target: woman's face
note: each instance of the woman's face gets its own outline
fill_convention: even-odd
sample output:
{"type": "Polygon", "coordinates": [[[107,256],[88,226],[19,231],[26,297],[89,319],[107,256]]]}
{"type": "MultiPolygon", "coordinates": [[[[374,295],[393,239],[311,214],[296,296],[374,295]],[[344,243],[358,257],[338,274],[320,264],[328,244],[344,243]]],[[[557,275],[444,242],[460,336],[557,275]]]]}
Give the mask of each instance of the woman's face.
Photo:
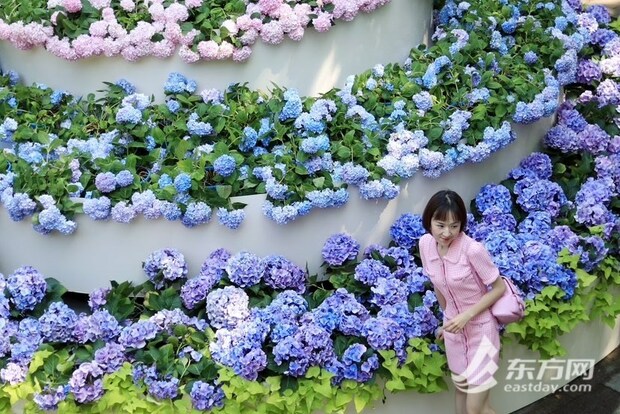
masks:
{"type": "Polygon", "coordinates": [[[450,213],[445,219],[441,220],[434,218],[431,221],[431,233],[440,247],[447,248],[450,244],[460,233],[461,223],[450,213]]]}

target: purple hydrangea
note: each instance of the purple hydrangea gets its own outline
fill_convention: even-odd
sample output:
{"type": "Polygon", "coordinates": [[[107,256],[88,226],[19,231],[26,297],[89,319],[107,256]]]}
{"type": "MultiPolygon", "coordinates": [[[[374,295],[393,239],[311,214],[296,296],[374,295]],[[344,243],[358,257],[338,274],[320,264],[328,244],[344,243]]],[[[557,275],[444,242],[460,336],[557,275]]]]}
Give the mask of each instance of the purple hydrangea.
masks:
{"type": "Polygon", "coordinates": [[[290,289],[300,293],[304,293],[306,286],[306,274],[304,270],[289,260],[281,256],[269,255],[260,260],[260,267],[261,277],[264,283],[273,289],[280,290],[290,289]]]}
{"type": "Polygon", "coordinates": [[[273,353],[276,365],[288,364],[288,369],[284,372],[288,375],[295,377],[303,377],[311,366],[323,366],[331,360],[334,355],[333,342],[330,336],[330,333],[318,325],[313,323],[307,323],[300,326],[298,331],[293,335],[285,338],[274,346],[273,353]]]}
{"type": "Polygon", "coordinates": [[[322,257],[327,264],[331,266],[340,266],[350,260],[354,260],[359,253],[360,245],[357,241],[350,236],[344,233],[339,233],[329,237],[324,244],[322,250],[322,257]]]}
{"type": "Polygon", "coordinates": [[[402,302],[406,302],[408,295],[408,291],[407,284],[393,277],[379,277],[371,289],[372,295],[369,302],[379,307],[383,307],[389,305],[393,305],[402,302]]]}
{"type": "Polygon", "coordinates": [[[99,309],[104,306],[107,302],[107,297],[111,290],[110,288],[99,288],[92,291],[89,295],[88,304],[91,310],[91,311],[95,311],[99,309]]]}
{"type": "Polygon", "coordinates": [[[123,328],[118,339],[119,344],[126,348],[140,349],[145,347],[148,340],[155,338],[159,331],[158,327],[154,322],[146,320],[139,321],[123,328]]]}
{"type": "Polygon", "coordinates": [[[339,288],[316,308],[312,312],[312,319],[319,325],[330,332],[337,330],[344,334],[353,336],[360,335],[362,326],[365,320],[369,318],[369,310],[361,304],[352,293],[350,293],[345,289],[339,288]]]}
{"type": "Polygon", "coordinates": [[[119,344],[114,342],[106,343],[106,344],[95,352],[94,360],[101,369],[107,374],[115,372],[122,367],[122,366],[127,359],[125,352],[125,348],[119,344]]]}
{"type": "Polygon", "coordinates": [[[165,248],[151,253],[143,264],[143,269],[148,278],[154,284],[156,289],[161,289],[167,283],[186,278],[188,270],[184,255],[175,249],[165,248]]]}
{"type": "Polygon", "coordinates": [[[182,223],[187,227],[192,228],[202,224],[206,223],[210,220],[212,211],[210,207],[206,203],[202,202],[190,202],[187,206],[186,210],[182,218],[182,223]]]}
{"type": "Polygon", "coordinates": [[[167,400],[176,398],[178,394],[179,388],[179,379],[175,377],[168,377],[164,379],[157,379],[147,382],[147,389],[149,394],[155,398],[159,400],[167,400]]]}
{"type": "Polygon", "coordinates": [[[524,211],[528,212],[539,211],[546,211],[550,213],[552,217],[558,216],[560,210],[568,201],[562,189],[557,183],[548,180],[527,178],[517,182],[515,186],[514,191],[517,196],[517,204],[522,207],[524,211]]]}
{"type": "Polygon", "coordinates": [[[83,202],[83,209],[84,213],[90,217],[95,220],[104,220],[108,219],[111,213],[111,202],[109,198],[104,196],[97,198],[85,199],[83,202]]]}
{"type": "Polygon", "coordinates": [[[33,400],[41,410],[50,411],[57,410],[59,403],[65,400],[69,392],[69,387],[67,386],[60,385],[54,388],[47,386],[40,392],[34,394],[33,400]]]}
{"type": "Polygon", "coordinates": [[[103,385],[103,370],[94,362],[85,362],[80,365],[73,373],[69,381],[70,387],[76,402],[84,404],[95,401],[102,397],[104,392],[103,385]]]}
{"type": "Polygon", "coordinates": [[[221,387],[211,383],[200,381],[195,381],[191,388],[190,395],[192,402],[194,408],[198,410],[210,410],[214,408],[221,408],[224,404],[225,395],[221,387]]]}

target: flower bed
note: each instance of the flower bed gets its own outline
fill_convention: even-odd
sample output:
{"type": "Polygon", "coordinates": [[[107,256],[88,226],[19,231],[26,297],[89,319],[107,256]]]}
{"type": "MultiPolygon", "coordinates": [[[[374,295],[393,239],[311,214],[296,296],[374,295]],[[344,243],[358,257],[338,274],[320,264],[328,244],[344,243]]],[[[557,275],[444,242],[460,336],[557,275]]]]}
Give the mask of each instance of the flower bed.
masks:
{"type": "MultiPolygon", "coordinates": [[[[327,280],[316,279],[285,258],[276,256],[259,257],[250,252],[214,251],[205,261],[199,275],[187,281],[186,261],[176,249],[157,250],[142,265],[149,282],[139,286],[116,282],[110,290],[93,292],[90,298],[91,314],[78,315],[60,301],[64,289],[29,266],[15,269],[5,278],[1,306],[3,367],[0,371],[4,407],[24,398],[28,406],[59,407],[59,412],[165,412],[218,407],[225,412],[341,412],[352,403],[360,410],[387,390],[439,391],[444,388],[445,360],[432,332],[441,316],[429,283],[420,270],[416,244],[422,233],[419,216],[405,213],[390,226],[391,244],[363,246],[348,234],[330,236],[321,251],[327,280]]],[[[470,234],[485,243],[498,267],[521,288],[527,300],[526,319],[505,329],[511,337],[546,357],[563,355],[558,337],[583,321],[599,319],[613,325],[620,311],[613,289],[620,283],[619,236],[620,131],[617,59],[620,54],[620,40],[603,9],[595,8],[554,24],[575,24],[577,34],[563,39],[568,50],[557,65],[567,98],[558,111],[558,122],[545,137],[545,150],[525,158],[502,183],[484,186],[471,203],[470,234]]],[[[452,17],[461,9],[449,2],[438,18],[452,17]]],[[[514,117],[531,120],[532,115],[517,104],[514,117]]],[[[437,72],[427,70],[429,83],[437,72]]]]}
{"type": "Polygon", "coordinates": [[[123,78],[131,81],[141,93],[154,96],[156,102],[162,102],[165,97],[162,87],[169,73],[178,72],[197,81],[199,90],[214,88],[224,91],[230,83],[246,82],[250,88],[268,91],[275,84],[297,89],[301,95],[317,96],[343,84],[349,74],[361,73],[378,62],[401,62],[407,57],[412,45],[428,41],[431,20],[432,0],[395,0],[372,13],[359,16],[353,21],[336,24],[327,34],[310,30],[300,42],[287,39],[277,46],[258,41],[252,48],[252,56],[241,64],[231,59],[212,61],[202,59],[192,64],[186,64],[178,54],[165,58],[146,56],[136,62],[126,60],[121,56],[96,56],[75,60],[66,60],[56,56],[42,46],[34,47],[26,50],[18,49],[8,40],[0,41],[1,66],[5,71],[12,69],[19,73],[25,84],[42,83],[54,89],[63,90],[74,95],[85,96],[102,88],[102,80],[116,81],[123,78]],[[40,67],[45,67],[50,70],[41,72],[40,67]]]}

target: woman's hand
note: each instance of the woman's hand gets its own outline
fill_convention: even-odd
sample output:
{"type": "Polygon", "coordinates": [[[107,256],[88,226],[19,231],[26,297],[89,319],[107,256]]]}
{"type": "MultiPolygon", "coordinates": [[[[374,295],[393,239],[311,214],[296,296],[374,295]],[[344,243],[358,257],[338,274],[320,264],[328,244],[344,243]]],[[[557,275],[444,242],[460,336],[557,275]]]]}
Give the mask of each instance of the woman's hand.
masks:
{"type": "Polygon", "coordinates": [[[444,336],[443,327],[439,326],[435,331],[436,340],[442,340],[444,336]]]}
{"type": "Polygon", "coordinates": [[[442,329],[450,333],[460,333],[472,317],[472,315],[468,312],[464,312],[459,314],[455,317],[445,323],[442,329]]]}

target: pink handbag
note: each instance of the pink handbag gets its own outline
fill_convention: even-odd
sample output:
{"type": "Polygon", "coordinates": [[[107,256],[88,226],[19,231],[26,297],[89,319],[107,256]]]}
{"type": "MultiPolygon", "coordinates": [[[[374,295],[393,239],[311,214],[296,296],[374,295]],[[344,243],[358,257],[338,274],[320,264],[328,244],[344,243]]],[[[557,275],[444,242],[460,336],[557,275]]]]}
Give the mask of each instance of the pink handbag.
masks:
{"type": "Polygon", "coordinates": [[[521,320],[524,316],[525,308],[525,304],[519,293],[518,289],[511,280],[503,276],[501,276],[506,287],[505,291],[501,297],[491,306],[490,311],[500,324],[504,324],[504,325],[521,320]]]}

